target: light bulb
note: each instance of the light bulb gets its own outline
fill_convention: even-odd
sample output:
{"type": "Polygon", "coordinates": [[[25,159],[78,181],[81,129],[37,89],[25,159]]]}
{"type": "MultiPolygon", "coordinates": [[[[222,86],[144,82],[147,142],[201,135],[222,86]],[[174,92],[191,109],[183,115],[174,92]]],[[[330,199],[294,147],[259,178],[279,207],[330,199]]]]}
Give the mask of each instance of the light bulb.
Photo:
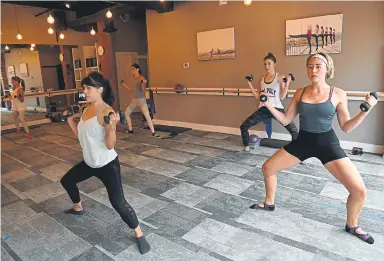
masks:
{"type": "Polygon", "coordinates": [[[244,4],[248,6],[249,5],[252,3],[252,0],[244,0],[244,4]]]}
{"type": "Polygon", "coordinates": [[[65,4],[66,8],[70,8],[70,4],[68,3],[65,4]]]}
{"type": "Polygon", "coordinates": [[[47,21],[49,24],[53,24],[55,22],[54,18],[50,13],[47,19],[47,21]]]}
{"type": "Polygon", "coordinates": [[[19,41],[20,40],[23,38],[21,34],[19,32],[16,37],[19,41]]]}
{"type": "Polygon", "coordinates": [[[60,39],[64,39],[65,37],[62,31],[59,36],[60,39]]]}
{"type": "Polygon", "coordinates": [[[35,46],[35,44],[31,44],[31,47],[34,48],[35,46]]]}
{"type": "Polygon", "coordinates": [[[49,34],[53,34],[54,32],[54,30],[50,27],[49,26],[48,32],[49,34]]]}
{"type": "Polygon", "coordinates": [[[31,46],[30,49],[32,51],[34,51],[34,47],[31,46]]]}
{"type": "Polygon", "coordinates": [[[5,50],[9,50],[9,48],[6,44],[5,49],[5,50]]]}
{"type": "Polygon", "coordinates": [[[112,18],[112,13],[108,8],[108,10],[106,14],[107,19],[108,18],[112,18]]]}
{"type": "Polygon", "coordinates": [[[94,29],[93,30],[93,26],[90,32],[91,35],[95,35],[96,33],[94,29]]]}

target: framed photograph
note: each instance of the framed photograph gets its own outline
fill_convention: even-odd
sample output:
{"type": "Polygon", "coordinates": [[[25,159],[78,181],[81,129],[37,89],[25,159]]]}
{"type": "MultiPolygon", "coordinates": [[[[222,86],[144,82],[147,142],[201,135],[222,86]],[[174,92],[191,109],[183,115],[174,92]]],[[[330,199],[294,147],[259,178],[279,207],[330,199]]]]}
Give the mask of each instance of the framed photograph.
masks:
{"type": "Polygon", "coordinates": [[[234,28],[227,28],[225,29],[221,29],[203,32],[198,33],[197,36],[198,60],[201,61],[224,60],[231,59],[235,59],[235,41],[234,28]]]}
{"type": "Polygon", "coordinates": [[[9,65],[11,66],[8,66],[7,70],[9,78],[14,77],[12,76],[16,76],[15,71],[15,67],[13,65],[9,65]]]}
{"type": "Polygon", "coordinates": [[[23,77],[29,76],[27,63],[21,63],[20,66],[20,72],[21,76],[25,76],[23,77]]]}
{"type": "Polygon", "coordinates": [[[286,55],[289,56],[304,55],[313,54],[318,52],[331,53],[329,54],[341,53],[342,43],[342,28],[343,14],[337,14],[333,15],[329,15],[293,20],[286,20],[286,55]]]}

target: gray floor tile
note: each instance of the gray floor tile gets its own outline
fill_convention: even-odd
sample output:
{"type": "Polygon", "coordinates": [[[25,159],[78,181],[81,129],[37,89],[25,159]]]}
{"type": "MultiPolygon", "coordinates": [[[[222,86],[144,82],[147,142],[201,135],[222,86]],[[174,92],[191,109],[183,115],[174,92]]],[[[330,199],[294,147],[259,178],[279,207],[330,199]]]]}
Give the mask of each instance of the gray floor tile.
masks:
{"type": "Polygon", "coordinates": [[[220,173],[206,169],[200,168],[194,168],[192,169],[187,171],[180,174],[174,177],[182,179],[190,183],[200,186],[204,185],[206,183],[212,179],[218,176],[220,173]]]}
{"type": "Polygon", "coordinates": [[[98,249],[94,247],[90,249],[71,259],[71,261],[113,261],[113,259],[102,252],[98,249]]]}

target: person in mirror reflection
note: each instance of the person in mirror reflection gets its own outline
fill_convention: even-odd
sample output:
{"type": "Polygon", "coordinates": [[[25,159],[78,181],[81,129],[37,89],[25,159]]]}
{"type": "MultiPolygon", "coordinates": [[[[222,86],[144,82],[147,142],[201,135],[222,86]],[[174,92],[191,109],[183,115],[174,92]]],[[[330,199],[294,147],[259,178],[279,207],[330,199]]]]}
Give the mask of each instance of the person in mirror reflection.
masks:
{"type": "Polygon", "coordinates": [[[26,123],[25,116],[26,106],[24,102],[25,97],[24,96],[24,90],[21,84],[24,84],[23,80],[17,76],[13,76],[11,79],[12,87],[13,85],[13,90],[11,94],[9,95],[12,101],[13,112],[12,117],[12,121],[15,125],[17,134],[20,134],[20,124],[21,122],[24,129],[28,136],[28,139],[32,139],[27,122],[26,123]]]}

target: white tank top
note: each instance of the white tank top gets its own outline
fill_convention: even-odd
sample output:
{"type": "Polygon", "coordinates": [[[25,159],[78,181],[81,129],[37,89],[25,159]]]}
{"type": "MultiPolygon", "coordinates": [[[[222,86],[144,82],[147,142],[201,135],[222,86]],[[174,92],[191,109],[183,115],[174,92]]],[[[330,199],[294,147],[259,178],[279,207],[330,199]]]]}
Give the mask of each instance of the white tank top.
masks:
{"type": "MultiPolygon", "coordinates": [[[[115,149],[109,150],[106,145],[105,139],[106,133],[105,129],[98,121],[98,116],[104,107],[105,105],[104,103],[97,115],[83,122],[83,117],[82,115],[77,127],[78,131],[78,136],[83,153],[83,159],[87,165],[93,168],[99,168],[104,166],[114,160],[117,156],[115,149]]],[[[86,111],[87,109],[84,110],[83,116],[86,111]]]]}
{"type": "Polygon", "coordinates": [[[25,112],[26,108],[25,103],[20,101],[17,97],[18,97],[18,93],[17,92],[18,88],[17,88],[13,90],[11,94],[12,100],[13,109],[16,111],[22,111],[24,110],[25,112]]]}
{"type": "MultiPolygon", "coordinates": [[[[280,99],[280,86],[278,82],[278,73],[276,73],[275,76],[274,80],[270,83],[265,83],[265,74],[263,78],[262,77],[261,86],[261,90],[268,94],[268,100],[270,104],[276,108],[284,109],[280,99]]],[[[263,103],[259,103],[261,104],[260,108],[261,107],[265,105],[263,103]]]]}

